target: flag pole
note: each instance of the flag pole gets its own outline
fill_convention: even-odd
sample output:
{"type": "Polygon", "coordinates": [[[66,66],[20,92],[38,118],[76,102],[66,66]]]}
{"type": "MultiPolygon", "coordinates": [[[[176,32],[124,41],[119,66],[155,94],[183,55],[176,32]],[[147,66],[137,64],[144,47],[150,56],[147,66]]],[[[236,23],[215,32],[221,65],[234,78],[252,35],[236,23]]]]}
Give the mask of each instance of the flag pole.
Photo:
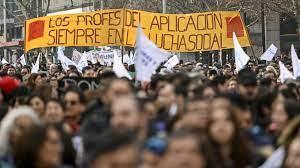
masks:
{"type": "MultiPolygon", "coordinates": [[[[256,55],[255,55],[253,47],[252,42],[250,39],[248,28],[246,26],[244,21],[244,17],[243,19],[241,19],[243,25],[245,29],[249,42],[250,46],[253,56],[255,59],[256,61],[256,55]]],[[[241,18],[241,14],[239,10],[239,14],[241,18]]]]}

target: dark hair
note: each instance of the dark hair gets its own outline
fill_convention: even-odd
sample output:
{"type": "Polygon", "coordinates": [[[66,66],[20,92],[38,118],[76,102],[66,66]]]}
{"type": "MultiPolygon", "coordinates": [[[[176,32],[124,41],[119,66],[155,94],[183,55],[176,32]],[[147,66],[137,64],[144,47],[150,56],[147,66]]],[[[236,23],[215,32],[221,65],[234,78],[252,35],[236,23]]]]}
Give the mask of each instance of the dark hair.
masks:
{"type": "Polygon", "coordinates": [[[237,76],[237,82],[242,85],[247,86],[255,86],[257,85],[257,81],[255,72],[254,72],[250,69],[249,68],[245,68],[240,71],[239,72],[237,76]]]}
{"type": "Polygon", "coordinates": [[[287,99],[291,99],[296,100],[297,98],[297,94],[292,90],[294,89],[287,87],[289,88],[285,88],[281,90],[280,89],[280,93],[283,97],[287,99]]]}
{"type": "Polygon", "coordinates": [[[258,94],[254,103],[255,108],[252,110],[255,110],[253,114],[254,114],[254,122],[260,126],[264,128],[265,128],[269,125],[270,121],[269,115],[264,112],[265,109],[271,109],[271,107],[277,96],[277,90],[269,88],[265,86],[263,86],[259,88],[258,94]]]}
{"type": "Polygon", "coordinates": [[[83,68],[82,71],[83,75],[86,71],[90,70],[94,69],[93,68],[89,66],[87,66],[83,68]]]}
{"type": "Polygon", "coordinates": [[[116,79],[117,78],[116,74],[112,71],[104,71],[104,72],[100,74],[99,73],[97,77],[102,80],[109,79],[116,79]]]}
{"type": "Polygon", "coordinates": [[[31,67],[30,69],[30,66],[26,65],[25,65],[21,67],[23,68],[21,69],[27,69],[30,74],[31,67]]]}
{"type": "Polygon", "coordinates": [[[154,90],[155,88],[156,90],[157,84],[161,81],[167,81],[167,78],[165,76],[159,75],[153,75],[150,83],[150,88],[154,90]]]}
{"type": "Polygon", "coordinates": [[[43,77],[47,77],[47,74],[44,72],[39,72],[37,78],[39,76],[43,78],[43,77]]]}
{"type": "Polygon", "coordinates": [[[75,73],[78,77],[81,77],[81,74],[76,70],[72,70],[69,72],[69,76],[71,73],[75,73]]]}
{"type": "Polygon", "coordinates": [[[62,157],[63,164],[69,166],[76,167],[76,162],[75,164],[76,156],[76,152],[73,145],[72,141],[72,137],[66,130],[64,126],[64,123],[58,123],[53,125],[57,130],[60,134],[61,136],[61,140],[63,144],[64,149],[62,157]]]}
{"type": "MultiPolygon", "coordinates": [[[[230,156],[231,161],[234,161],[230,167],[237,167],[242,168],[250,165],[251,163],[250,158],[251,160],[251,154],[249,145],[243,134],[243,132],[241,128],[237,118],[234,113],[232,108],[228,108],[230,109],[225,109],[228,113],[229,120],[231,120],[234,126],[234,134],[231,140],[230,146],[231,152],[230,156]],[[236,144],[238,144],[238,147],[236,147],[236,144]]],[[[224,160],[221,153],[221,145],[212,138],[209,130],[212,124],[212,120],[211,119],[208,123],[207,131],[209,138],[212,143],[213,147],[214,156],[220,161],[221,167],[225,167],[226,163],[229,160],[224,160]]]]}
{"type": "Polygon", "coordinates": [[[290,99],[288,99],[284,101],[284,108],[288,116],[289,121],[290,120],[294,118],[300,114],[300,105],[297,101],[290,99]]]}
{"type": "Polygon", "coordinates": [[[96,159],[101,156],[106,154],[117,150],[124,146],[130,145],[135,143],[135,138],[136,138],[134,134],[130,132],[122,132],[115,130],[111,130],[113,129],[109,130],[108,130],[101,135],[100,136],[90,137],[89,139],[85,139],[84,144],[85,148],[92,145],[94,150],[92,151],[91,152],[91,161],[95,160],[96,159]]]}
{"type": "Polygon", "coordinates": [[[40,94],[36,92],[32,92],[28,99],[28,104],[30,104],[30,102],[32,99],[36,97],[40,99],[44,102],[45,105],[47,101],[46,101],[45,97],[44,97],[40,94]]]}
{"type": "Polygon", "coordinates": [[[20,139],[16,144],[15,148],[13,149],[15,164],[16,168],[36,168],[36,164],[41,147],[47,138],[48,130],[51,129],[56,129],[55,127],[51,126],[45,126],[41,125],[39,126],[35,126],[29,131],[24,133],[20,139]]]}
{"type": "Polygon", "coordinates": [[[65,107],[61,100],[56,98],[51,98],[47,100],[46,105],[50,102],[54,102],[58,104],[62,107],[63,111],[65,108],[65,107]]]}
{"type": "Polygon", "coordinates": [[[70,92],[77,94],[79,97],[80,104],[81,103],[85,104],[86,103],[86,99],[84,94],[79,88],[75,87],[71,87],[67,88],[67,90],[65,91],[65,95],[70,92]]]}
{"type": "Polygon", "coordinates": [[[169,138],[169,142],[173,140],[186,138],[188,137],[192,137],[197,141],[197,145],[198,147],[197,151],[202,154],[205,160],[206,164],[206,168],[216,168],[217,166],[215,157],[212,152],[212,145],[209,140],[207,136],[202,132],[197,129],[187,128],[183,128],[172,133],[169,138]]]}
{"type": "Polygon", "coordinates": [[[35,87],[35,81],[38,76],[38,74],[37,73],[34,73],[30,74],[30,75],[27,82],[27,87],[31,90],[33,90],[35,87]]]}
{"type": "Polygon", "coordinates": [[[174,90],[177,95],[181,95],[185,97],[187,97],[188,93],[187,87],[190,83],[191,81],[188,76],[183,73],[176,73],[170,76],[170,83],[174,85],[175,90],[174,90]]]}

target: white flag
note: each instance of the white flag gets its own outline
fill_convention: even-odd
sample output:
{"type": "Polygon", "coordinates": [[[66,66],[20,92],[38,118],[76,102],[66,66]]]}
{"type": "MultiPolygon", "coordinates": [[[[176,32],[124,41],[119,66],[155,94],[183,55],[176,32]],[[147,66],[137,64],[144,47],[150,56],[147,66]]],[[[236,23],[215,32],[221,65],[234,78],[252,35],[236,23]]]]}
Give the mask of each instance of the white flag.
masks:
{"type": "Polygon", "coordinates": [[[116,51],[114,51],[115,53],[114,59],[113,70],[115,73],[119,78],[124,77],[128,78],[128,79],[132,80],[132,78],[129,74],[125,67],[124,66],[120,57],[118,57],[116,51]]]}
{"type": "Polygon", "coordinates": [[[83,68],[87,66],[88,66],[87,56],[85,52],[81,55],[81,57],[77,65],[78,70],[82,72],[83,68]]]}
{"type": "Polygon", "coordinates": [[[171,69],[177,65],[177,63],[178,65],[180,61],[179,60],[177,56],[175,55],[169,59],[164,65],[167,69],[171,69]]]}
{"type": "Polygon", "coordinates": [[[273,44],[264,52],[266,53],[263,53],[262,57],[261,55],[261,60],[272,61],[272,60],[277,52],[278,48],[273,44]]]}
{"type": "Polygon", "coordinates": [[[133,54],[133,51],[131,51],[129,56],[130,60],[128,64],[129,65],[131,65],[135,64],[135,54],[133,54]]]}
{"type": "Polygon", "coordinates": [[[58,58],[61,62],[62,66],[65,71],[68,70],[68,66],[71,65],[73,65],[77,67],[77,65],[67,57],[64,55],[64,47],[58,47],[58,52],[57,50],[58,58]]]}
{"type": "Polygon", "coordinates": [[[294,45],[292,45],[291,48],[291,55],[292,59],[293,73],[295,78],[296,78],[300,77],[300,61],[295,50],[294,45]]]}
{"type": "Polygon", "coordinates": [[[26,61],[24,53],[20,58],[19,61],[22,65],[22,66],[26,65],[26,61]]]}
{"type": "Polygon", "coordinates": [[[151,81],[151,77],[153,72],[159,67],[161,63],[167,59],[170,55],[169,53],[160,49],[151,41],[146,37],[141,28],[140,26],[137,30],[136,45],[136,56],[135,60],[136,76],[136,80],[139,81],[151,81]]]}
{"type": "Polygon", "coordinates": [[[72,61],[77,64],[78,64],[81,58],[82,54],[78,51],[75,49],[74,48],[72,55],[72,61]]]}
{"type": "Polygon", "coordinates": [[[8,64],[8,63],[4,58],[3,56],[1,63],[4,64],[8,64]]]}
{"type": "Polygon", "coordinates": [[[123,63],[125,63],[129,64],[130,60],[130,58],[128,54],[124,54],[126,55],[123,55],[123,63]]]}
{"type": "Polygon", "coordinates": [[[239,43],[235,33],[233,31],[233,41],[234,45],[235,59],[236,70],[237,72],[244,68],[245,64],[246,65],[250,58],[249,57],[244,51],[239,43]]]}
{"type": "Polygon", "coordinates": [[[295,79],[295,78],[292,74],[285,66],[280,60],[279,62],[280,74],[279,78],[282,84],[283,83],[287,80],[290,79],[295,79]]]}
{"type": "Polygon", "coordinates": [[[40,62],[41,52],[38,56],[35,64],[32,64],[32,68],[31,73],[38,73],[39,69],[40,62]]]}

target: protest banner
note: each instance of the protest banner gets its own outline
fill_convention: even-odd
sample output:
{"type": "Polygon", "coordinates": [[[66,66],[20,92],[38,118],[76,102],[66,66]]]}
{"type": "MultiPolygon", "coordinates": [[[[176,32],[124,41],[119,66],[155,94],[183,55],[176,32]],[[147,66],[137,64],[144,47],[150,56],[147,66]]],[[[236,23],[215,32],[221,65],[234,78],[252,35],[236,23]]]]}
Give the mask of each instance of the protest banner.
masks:
{"type": "Polygon", "coordinates": [[[125,46],[134,47],[137,28],[139,24],[148,38],[155,43],[158,47],[168,51],[179,52],[188,52],[205,51],[227,49],[233,48],[232,32],[235,32],[242,47],[250,46],[248,35],[240,15],[238,11],[222,11],[187,14],[161,14],[135,10],[121,9],[112,9],[79,14],[48,16],[32,19],[26,21],[26,25],[25,50],[26,52],[32,49],[42,47],[65,46],[125,46]]]}
{"type": "Polygon", "coordinates": [[[58,81],[58,84],[60,88],[67,88],[71,86],[75,86],[79,88],[83,91],[88,90],[96,90],[100,85],[100,80],[96,78],[90,78],[72,77],[66,77],[58,81]]]}

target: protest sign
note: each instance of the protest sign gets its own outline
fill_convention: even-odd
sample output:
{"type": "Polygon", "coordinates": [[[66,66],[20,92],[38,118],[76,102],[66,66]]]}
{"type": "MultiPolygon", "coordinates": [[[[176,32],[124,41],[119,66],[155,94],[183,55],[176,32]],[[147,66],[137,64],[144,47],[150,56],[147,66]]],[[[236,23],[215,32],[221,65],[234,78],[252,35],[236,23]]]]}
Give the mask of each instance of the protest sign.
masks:
{"type": "Polygon", "coordinates": [[[79,88],[83,91],[88,90],[96,90],[100,85],[100,80],[96,78],[90,78],[72,77],[66,77],[58,81],[59,87],[62,88],[67,88],[71,86],[75,86],[79,88]]]}
{"type": "Polygon", "coordinates": [[[278,49],[274,44],[271,44],[271,45],[261,57],[261,60],[272,61],[272,60],[274,57],[278,49]]]}
{"type": "Polygon", "coordinates": [[[86,59],[90,61],[94,64],[98,63],[98,62],[102,65],[104,65],[111,66],[114,60],[114,57],[116,54],[117,53],[112,50],[113,51],[104,51],[106,50],[102,51],[101,51],[94,50],[90,51],[86,53],[85,52],[86,58],[86,59]]]}
{"type": "Polygon", "coordinates": [[[130,80],[132,80],[132,78],[124,66],[120,57],[116,56],[114,58],[113,72],[114,71],[116,75],[120,78],[125,77],[129,79],[130,80]]]}
{"type": "Polygon", "coordinates": [[[177,56],[175,55],[169,59],[164,65],[166,68],[171,69],[177,65],[177,63],[178,65],[180,61],[179,60],[177,56]]]}
{"type": "Polygon", "coordinates": [[[205,51],[227,49],[233,48],[232,36],[232,32],[236,32],[236,34],[242,47],[250,46],[250,44],[246,30],[240,15],[238,11],[221,11],[200,13],[188,14],[161,14],[135,10],[121,9],[112,9],[78,14],[49,16],[32,19],[26,21],[25,52],[38,47],[68,46],[125,46],[134,47],[137,27],[140,24],[144,32],[149,39],[155,43],[158,47],[168,51],[181,52],[186,52],[205,51]]]}

